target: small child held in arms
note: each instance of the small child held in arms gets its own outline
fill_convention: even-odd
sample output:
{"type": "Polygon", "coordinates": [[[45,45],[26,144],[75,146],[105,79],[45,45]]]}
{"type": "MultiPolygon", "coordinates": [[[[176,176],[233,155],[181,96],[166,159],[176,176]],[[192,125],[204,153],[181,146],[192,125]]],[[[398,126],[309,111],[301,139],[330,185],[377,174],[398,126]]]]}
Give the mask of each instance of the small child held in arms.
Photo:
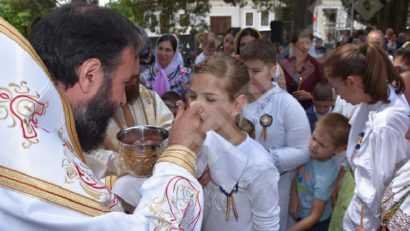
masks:
{"type": "Polygon", "coordinates": [[[350,129],[350,125],[347,118],[342,115],[335,113],[328,113],[322,117],[317,123],[310,140],[310,153],[311,159],[305,164],[298,168],[298,173],[292,184],[291,197],[289,204],[289,210],[292,217],[298,221],[295,225],[290,228],[289,231],[302,230],[319,231],[328,230],[332,210],[330,199],[338,173],[338,168],[336,162],[332,156],[346,149],[350,129]]]}
{"type": "Polygon", "coordinates": [[[215,34],[210,32],[211,33],[200,33],[196,35],[196,40],[200,41],[200,45],[202,52],[196,57],[195,61],[195,65],[196,64],[206,61],[210,56],[214,55],[217,48],[219,44],[218,40],[215,34]]]}
{"type": "Polygon", "coordinates": [[[313,98],[312,100],[313,104],[312,106],[306,109],[306,114],[309,120],[311,130],[313,133],[314,127],[315,129],[315,124],[320,118],[322,116],[332,111],[332,110],[334,106],[333,92],[331,86],[327,83],[318,82],[315,86],[313,90],[312,96],[313,98]]]}

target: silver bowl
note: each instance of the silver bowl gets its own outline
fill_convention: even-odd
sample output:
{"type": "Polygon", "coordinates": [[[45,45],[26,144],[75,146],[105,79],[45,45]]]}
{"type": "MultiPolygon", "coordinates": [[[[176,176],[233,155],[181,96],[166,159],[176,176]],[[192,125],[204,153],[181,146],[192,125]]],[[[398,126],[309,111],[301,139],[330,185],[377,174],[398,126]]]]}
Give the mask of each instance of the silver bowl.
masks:
{"type": "Polygon", "coordinates": [[[148,177],[152,175],[153,166],[160,155],[164,147],[164,142],[168,137],[168,131],[160,127],[148,126],[143,125],[141,126],[136,126],[127,128],[121,131],[117,134],[117,138],[120,142],[119,149],[120,158],[119,158],[121,166],[128,174],[139,177],[148,177]]]}

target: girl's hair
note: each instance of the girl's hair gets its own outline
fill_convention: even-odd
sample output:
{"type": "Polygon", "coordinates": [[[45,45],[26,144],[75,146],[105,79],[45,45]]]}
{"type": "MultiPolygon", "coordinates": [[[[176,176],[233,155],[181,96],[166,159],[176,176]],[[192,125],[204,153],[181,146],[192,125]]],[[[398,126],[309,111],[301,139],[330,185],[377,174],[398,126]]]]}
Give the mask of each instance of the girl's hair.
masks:
{"type": "Polygon", "coordinates": [[[355,75],[361,78],[363,83],[364,92],[372,97],[372,103],[379,101],[386,103],[389,102],[388,97],[389,97],[388,86],[389,83],[393,85],[396,89],[396,93],[403,93],[405,89],[404,82],[392,64],[387,55],[386,52],[379,47],[371,44],[367,44],[363,46],[359,46],[351,44],[347,44],[339,48],[328,57],[325,62],[325,73],[328,78],[338,78],[344,81],[349,76],[355,75]]]}
{"type": "Polygon", "coordinates": [[[315,130],[318,129],[330,137],[332,141],[332,146],[333,144],[336,148],[338,147],[347,145],[350,129],[349,119],[346,117],[340,114],[336,113],[328,113],[320,118],[318,122],[316,124],[315,130]]]}
{"type": "Polygon", "coordinates": [[[333,100],[333,93],[332,88],[329,83],[319,82],[315,85],[315,86],[312,93],[313,100],[318,101],[322,101],[333,100]]]}
{"type": "Polygon", "coordinates": [[[239,54],[240,52],[240,41],[242,37],[247,36],[251,36],[255,38],[255,39],[259,39],[261,36],[258,30],[254,29],[255,28],[247,27],[249,28],[245,28],[238,32],[235,38],[234,43],[234,50],[235,54],[239,54]]]}
{"type": "MultiPolygon", "coordinates": [[[[193,74],[206,73],[211,74],[220,79],[223,85],[222,85],[228,94],[230,101],[234,101],[236,97],[242,94],[248,95],[248,84],[250,80],[247,67],[243,62],[231,56],[225,55],[213,55],[208,59],[204,62],[197,64],[193,65],[193,74]]],[[[235,122],[239,128],[249,134],[250,137],[255,138],[255,129],[252,123],[246,119],[241,116],[243,115],[237,115],[235,122]]]]}
{"type": "Polygon", "coordinates": [[[228,94],[231,101],[235,101],[235,98],[241,94],[248,94],[248,89],[249,77],[248,70],[244,63],[230,56],[224,55],[215,55],[210,57],[204,62],[197,64],[193,65],[193,74],[206,73],[212,74],[222,81],[224,88],[228,94]]]}
{"type": "Polygon", "coordinates": [[[158,46],[161,42],[165,41],[169,41],[170,42],[174,52],[177,50],[178,43],[177,38],[173,35],[169,34],[165,34],[161,36],[160,36],[157,41],[156,46],[158,46]]]}
{"type": "Polygon", "coordinates": [[[232,27],[230,28],[226,31],[224,36],[229,35],[227,34],[231,34],[234,38],[236,36],[240,29],[238,28],[234,28],[232,27]]]}
{"type": "Polygon", "coordinates": [[[198,33],[195,37],[196,40],[200,42],[202,49],[205,45],[206,46],[210,45],[216,48],[217,48],[218,44],[218,40],[215,34],[211,32],[209,33],[204,33],[200,32],[202,33],[198,33]]]}

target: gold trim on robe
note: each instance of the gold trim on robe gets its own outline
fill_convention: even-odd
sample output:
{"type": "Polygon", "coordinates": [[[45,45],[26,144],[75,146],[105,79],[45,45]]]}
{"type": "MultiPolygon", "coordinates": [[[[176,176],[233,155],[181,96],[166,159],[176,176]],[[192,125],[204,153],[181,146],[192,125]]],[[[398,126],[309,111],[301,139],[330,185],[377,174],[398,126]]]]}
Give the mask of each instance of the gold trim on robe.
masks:
{"type": "Polygon", "coordinates": [[[23,173],[1,166],[0,167],[0,186],[6,187],[16,191],[31,195],[45,201],[53,203],[84,214],[90,216],[95,216],[102,215],[108,212],[112,211],[105,207],[101,206],[100,202],[94,200],[77,193],[68,190],[40,179],[32,177],[23,173]]]}

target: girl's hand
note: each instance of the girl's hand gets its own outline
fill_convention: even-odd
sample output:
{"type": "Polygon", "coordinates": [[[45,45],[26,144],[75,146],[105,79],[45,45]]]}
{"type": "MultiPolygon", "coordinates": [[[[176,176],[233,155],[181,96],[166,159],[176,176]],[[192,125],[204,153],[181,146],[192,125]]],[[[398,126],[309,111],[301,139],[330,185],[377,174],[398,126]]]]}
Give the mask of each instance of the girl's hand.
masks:
{"type": "Polygon", "coordinates": [[[355,231],[367,231],[361,226],[356,226],[355,231]]]}

